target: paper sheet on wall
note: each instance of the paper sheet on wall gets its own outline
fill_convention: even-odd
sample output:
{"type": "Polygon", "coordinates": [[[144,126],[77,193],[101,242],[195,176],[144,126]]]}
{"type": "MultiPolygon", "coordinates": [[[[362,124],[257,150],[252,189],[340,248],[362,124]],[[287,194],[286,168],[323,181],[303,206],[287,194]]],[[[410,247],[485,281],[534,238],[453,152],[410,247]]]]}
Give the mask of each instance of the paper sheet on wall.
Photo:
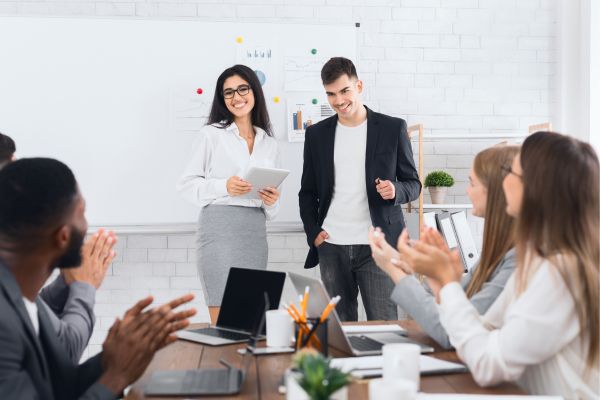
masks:
{"type": "Polygon", "coordinates": [[[170,122],[173,133],[190,133],[197,134],[206,123],[209,115],[213,96],[212,90],[199,95],[193,90],[189,88],[170,89],[169,107],[170,109],[170,122]]]}
{"type": "Polygon", "coordinates": [[[319,53],[317,48],[313,49],[307,48],[288,48],[285,53],[284,62],[284,91],[323,91],[322,81],[320,75],[321,70],[324,64],[328,61],[329,57],[319,53]],[[317,54],[312,54],[313,50],[317,54]]]}
{"type": "Polygon", "coordinates": [[[291,142],[299,142],[304,141],[304,136],[306,128],[319,122],[335,114],[327,102],[322,96],[318,95],[311,96],[310,94],[287,94],[287,116],[288,140],[291,142]]]}
{"type": "Polygon", "coordinates": [[[274,91],[275,63],[276,52],[271,46],[259,45],[245,45],[238,47],[236,54],[236,62],[247,66],[253,69],[259,80],[264,91],[270,93],[274,91]]]}

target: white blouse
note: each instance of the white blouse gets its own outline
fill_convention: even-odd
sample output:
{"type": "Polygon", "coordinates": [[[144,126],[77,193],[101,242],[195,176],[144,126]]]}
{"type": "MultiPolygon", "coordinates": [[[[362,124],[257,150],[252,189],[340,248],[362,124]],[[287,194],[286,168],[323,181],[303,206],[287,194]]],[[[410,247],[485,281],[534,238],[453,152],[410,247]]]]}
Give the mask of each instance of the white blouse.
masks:
{"type": "Polygon", "coordinates": [[[238,128],[235,123],[225,128],[221,128],[211,125],[203,127],[199,137],[195,142],[192,153],[192,157],[177,185],[177,190],[188,201],[200,207],[211,204],[253,207],[263,207],[267,220],[273,220],[279,208],[279,200],[271,206],[267,206],[259,199],[247,199],[229,195],[226,188],[227,179],[233,176],[242,177],[251,166],[275,168],[280,165],[278,146],[275,138],[268,136],[264,130],[258,127],[254,127],[256,134],[252,154],[249,153],[246,140],[240,136],[238,128]]]}
{"type": "Polygon", "coordinates": [[[567,399],[598,399],[600,395],[600,372],[597,367],[586,372],[587,340],[581,344],[579,323],[575,308],[575,302],[559,272],[548,260],[537,258],[539,266],[523,293],[516,295],[515,275],[511,276],[503,291],[484,316],[480,316],[468,299],[459,283],[455,282],[445,285],[440,292],[440,320],[459,356],[467,365],[477,383],[483,386],[493,385],[503,381],[515,381],[531,394],[559,395],[567,399]]]}

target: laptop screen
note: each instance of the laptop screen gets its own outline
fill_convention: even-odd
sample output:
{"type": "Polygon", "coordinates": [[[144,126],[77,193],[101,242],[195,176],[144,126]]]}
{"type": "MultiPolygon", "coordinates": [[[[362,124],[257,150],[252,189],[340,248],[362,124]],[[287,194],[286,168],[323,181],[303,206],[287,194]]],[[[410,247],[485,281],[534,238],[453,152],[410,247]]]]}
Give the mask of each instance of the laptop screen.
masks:
{"type": "MultiPolygon", "coordinates": [[[[269,309],[278,309],[286,276],[284,272],[236,268],[230,269],[217,322],[218,327],[234,329],[248,332],[252,332],[255,325],[260,319],[260,315],[264,310],[264,292],[267,292],[270,303],[269,309]]],[[[265,334],[267,330],[263,328],[261,334],[265,334]]]]}

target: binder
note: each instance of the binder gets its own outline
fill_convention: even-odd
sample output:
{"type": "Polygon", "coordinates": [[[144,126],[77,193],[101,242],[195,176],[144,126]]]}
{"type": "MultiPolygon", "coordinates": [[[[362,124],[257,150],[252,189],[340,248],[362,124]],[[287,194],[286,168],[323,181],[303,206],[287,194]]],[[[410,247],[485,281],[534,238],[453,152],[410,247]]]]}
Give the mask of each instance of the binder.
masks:
{"type": "Polygon", "coordinates": [[[448,211],[444,211],[436,214],[435,217],[439,230],[443,235],[447,245],[450,250],[455,250],[458,246],[458,242],[454,230],[452,223],[451,215],[448,211]]]}
{"type": "Polygon", "coordinates": [[[436,213],[434,212],[428,212],[423,214],[423,224],[428,227],[438,230],[436,219],[435,217],[436,213]]]}
{"type": "Polygon", "coordinates": [[[467,270],[471,270],[476,265],[479,260],[479,254],[466,218],[466,215],[464,211],[460,211],[452,214],[451,218],[455,233],[458,240],[462,261],[467,270]]]}

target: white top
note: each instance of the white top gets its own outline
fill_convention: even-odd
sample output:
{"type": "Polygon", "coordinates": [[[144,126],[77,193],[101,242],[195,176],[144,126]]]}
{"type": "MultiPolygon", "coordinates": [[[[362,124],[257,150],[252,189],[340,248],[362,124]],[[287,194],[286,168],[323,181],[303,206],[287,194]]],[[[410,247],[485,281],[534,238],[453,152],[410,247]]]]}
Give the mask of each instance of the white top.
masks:
{"type": "Polygon", "coordinates": [[[28,314],[33,326],[36,335],[39,335],[39,326],[38,309],[36,304],[25,297],[23,297],[24,304],[28,314]]]}
{"type": "Polygon", "coordinates": [[[345,245],[368,244],[368,232],[372,223],[369,210],[366,188],[366,174],[365,169],[367,130],[367,119],[361,124],[354,127],[348,127],[338,123],[336,128],[334,150],[334,177],[335,181],[332,199],[327,215],[321,227],[330,235],[327,241],[334,244],[345,245]]]}
{"type": "Polygon", "coordinates": [[[580,329],[573,298],[559,272],[548,260],[538,258],[535,262],[539,265],[526,290],[517,296],[515,289],[515,275],[511,276],[503,291],[484,316],[480,316],[469,300],[458,282],[449,283],[440,290],[440,319],[460,357],[468,366],[476,382],[483,386],[491,385],[504,381],[515,381],[531,394],[559,395],[567,399],[598,399],[600,391],[600,372],[597,368],[584,375],[587,344],[581,345],[579,337],[580,329]]]}
{"type": "Polygon", "coordinates": [[[226,188],[226,181],[232,176],[242,177],[251,166],[275,168],[280,166],[278,146],[275,138],[267,135],[265,131],[258,127],[254,127],[256,134],[252,155],[249,152],[246,140],[240,136],[236,123],[232,123],[228,128],[221,128],[211,125],[203,127],[200,134],[194,145],[191,159],[177,185],[178,192],[188,201],[200,207],[211,204],[253,207],[262,207],[265,211],[267,220],[273,219],[279,208],[279,199],[273,206],[267,206],[259,199],[245,199],[229,195],[226,188]]]}

